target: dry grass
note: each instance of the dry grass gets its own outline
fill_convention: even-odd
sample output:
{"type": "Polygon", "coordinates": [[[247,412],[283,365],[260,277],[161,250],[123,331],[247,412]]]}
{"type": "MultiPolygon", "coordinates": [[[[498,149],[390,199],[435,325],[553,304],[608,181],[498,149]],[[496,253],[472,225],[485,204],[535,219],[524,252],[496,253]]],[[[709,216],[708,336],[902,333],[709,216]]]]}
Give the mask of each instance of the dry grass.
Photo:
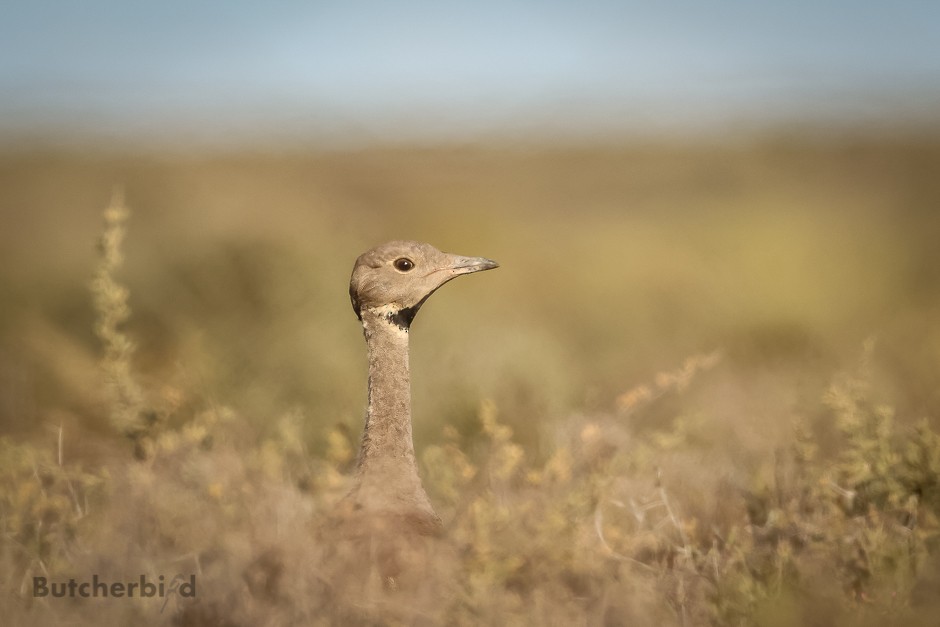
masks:
{"type": "Polygon", "coordinates": [[[134,158],[8,155],[0,161],[5,216],[0,276],[0,409],[6,434],[0,442],[0,609],[17,624],[574,624],[781,625],[930,624],[938,608],[940,337],[935,325],[939,185],[931,174],[940,158],[935,142],[855,141],[528,151],[485,148],[425,151],[380,150],[328,155],[134,158]],[[364,402],[364,346],[343,292],[355,254],[380,240],[400,236],[421,238],[460,253],[489,255],[502,263],[499,273],[445,290],[423,310],[413,332],[416,432],[426,485],[447,526],[446,538],[416,549],[432,577],[383,581],[371,561],[338,569],[337,549],[318,542],[320,522],[344,493],[364,402]],[[126,580],[175,572],[198,575],[197,601],[138,599],[33,599],[31,577],[126,580]],[[118,200],[109,208],[97,262],[93,248],[101,199],[115,179],[125,183],[134,212],[129,222],[118,200]]]}

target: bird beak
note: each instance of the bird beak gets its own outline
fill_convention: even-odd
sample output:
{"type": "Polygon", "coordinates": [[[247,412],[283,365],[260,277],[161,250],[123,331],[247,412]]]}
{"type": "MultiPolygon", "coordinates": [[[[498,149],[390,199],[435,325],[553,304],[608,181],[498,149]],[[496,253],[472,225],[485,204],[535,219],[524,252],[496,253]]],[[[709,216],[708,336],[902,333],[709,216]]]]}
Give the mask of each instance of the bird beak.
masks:
{"type": "Polygon", "coordinates": [[[454,274],[465,274],[492,269],[499,267],[497,262],[486,258],[478,257],[473,257],[453,256],[453,262],[450,267],[454,274]]]}

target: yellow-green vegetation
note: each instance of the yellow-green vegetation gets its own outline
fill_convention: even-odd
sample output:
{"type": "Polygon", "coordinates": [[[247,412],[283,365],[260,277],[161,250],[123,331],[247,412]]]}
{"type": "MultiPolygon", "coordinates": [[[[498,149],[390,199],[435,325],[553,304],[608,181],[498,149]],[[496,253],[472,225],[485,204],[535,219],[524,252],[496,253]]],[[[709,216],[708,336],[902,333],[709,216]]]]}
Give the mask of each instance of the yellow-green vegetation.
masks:
{"type": "Polygon", "coordinates": [[[685,625],[933,625],[940,606],[940,296],[938,143],[927,140],[805,138],[710,146],[652,145],[628,147],[385,149],[314,155],[128,156],[19,153],[0,157],[4,228],[0,253],[0,613],[9,624],[326,625],[330,624],[685,625]],[[365,347],[344,290],[355,255],[376,243],[401,236],[428,241],[442,248],[499,259],[501,270],[441,293],[422,310],[412,331],[415,432],[425,485],[447,528],[433,566],[436,586],[397,589],[394,581],[362,586],[356,599],[344,593],[314,530],[347,489],[365,400],[365,347]],[[179,573],[198,576],[198,600],[33,598],[32,578],[126,581],[179,573]],[[116,180],[129,196],[114,195],[101,228],[100,205],[116,180]]]}

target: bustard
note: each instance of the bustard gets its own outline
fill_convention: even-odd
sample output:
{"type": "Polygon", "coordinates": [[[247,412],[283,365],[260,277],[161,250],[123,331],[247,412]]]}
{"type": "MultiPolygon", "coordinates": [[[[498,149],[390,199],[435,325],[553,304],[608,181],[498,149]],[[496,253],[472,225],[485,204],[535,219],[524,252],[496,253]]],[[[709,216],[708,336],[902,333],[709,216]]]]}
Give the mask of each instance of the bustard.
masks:
{"type": "MultiPolygon", "coordinates": [[[[429,245],[412,241],[391,241],[362,254],[355,262],[349,289],[354,310],[361,321],[368,349],[368,405],[353,489],[314,529],[317,539],[315,552],[304,552],[302,543],[290,554],[277,545],[261,552],[241,573],[250,595],[233,592],[220,599],[204,599],[184,609],[176,625],[234,624],[228,618],[243,615],[258,624],[293,616],[283,602],[293,583],[286,573],[296,573],[316,599],[327,599],[325,618],[332,616],[337,624],[420,624],[444,622],[444,616],[436,614],[445,606],[409,603],[415,599],[439,599],[442,587],[455,580],[449,546],[435,537],[442,528],[418,476],[412,437],[408,343],[410,326],[419,308],[436,289],[457,276],[498,267],[493,260],[446,254],[429,245]],[[384,593],[404,589],[413,591],[405,602],[390,602],[384,593]]],[[[301,622],[309,622],[309,606],[300,605],[301,622]]]]}
{"type": "Polygon", "coordinates": [[[418,475],[412,435],[409,358],[409,333],[411,324],[420,307],[443,284],[460,275],[496,268],[499,264],[486,258],[460,256],[442,252],[428,244],[411,241],[392,241],[371,249],[357,258],[352,273],[349,290],[353,308],[361,322],[368,350],[368,407],[359,452],[354,486],[345,500],[345,506],[368,517],[370,529],[377,525],[401,525],[422,535],[432,535],[442,530],[441,520],[434,511],[418,475]]]}

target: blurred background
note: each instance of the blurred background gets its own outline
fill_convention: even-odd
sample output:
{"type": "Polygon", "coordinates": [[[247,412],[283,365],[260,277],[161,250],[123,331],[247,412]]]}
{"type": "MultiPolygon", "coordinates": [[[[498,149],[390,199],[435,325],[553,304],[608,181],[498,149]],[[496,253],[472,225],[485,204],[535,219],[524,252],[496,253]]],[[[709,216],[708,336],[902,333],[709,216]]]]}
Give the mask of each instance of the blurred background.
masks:
{"type": "Polygon", "coordinates": [[[9,0],[0,5],[0,583],[0,614],[19,624],[388,624],[385,608],[408,608],[399,624],[694,624],[827,625],[936,624],[940,580],[940,2],[670,2],[556,1],[396,2],[9,0]],[[450,283],[423,306],[411,332],[414,432],[421,476],[445,524],[440,597],[377,579],[369,559],[348,570],[316,533],[346,491],[366,407],[366,348],[346,288],[357,255],[398,237],[425,241],[449,252],[496,259],[501,268],[450,283]],[[30,596],[32,575],[136,581],[138,573],[199,572],[199,601],[188,618],[153,603],[84,603],[30,596]],[[121,226],[106,209],[119,189],[130,214],[121,226]],[[343,599],[342,579],[371,588],[343,599]]]}
{"type": "Polygon", "coordinates": [[[130,290],[131,319],[123,328],[136,343],[135,363],[149,390],[185,409],[226,404],[261,429],[286,412],[302,412],[312,447],[335,424],[358,433],[365,404],[365,347],[345,289],[356,255],[389,238],[418,238],[448,251],[497,259],[501,269],[448,286],[421,311],[412,340],[418,448],[448,424],[472,432],[480,398],[493,398],[520,441],[536,455],[550,448],[555,429],[573,415],[616,415],[622,394],[692,355],[721,351],[723,362],[683,403],[623,419],[639,430],[667,423],[681,413],[702,413],[739,434],[760,433],[768,447],[794,414],[813,414],[832,373],[857,359],[865,339],[876,337],[881,386],[904,417],[940,416],[940,252],[940,8],[931,3],[564,2],[155,2],[7,2],[0,24],[0,428],[24,438],[54,424],[109,437],[90,290],[103,211],[116,184],[123,187],[131,214],[120,281],[130,290]]]}

